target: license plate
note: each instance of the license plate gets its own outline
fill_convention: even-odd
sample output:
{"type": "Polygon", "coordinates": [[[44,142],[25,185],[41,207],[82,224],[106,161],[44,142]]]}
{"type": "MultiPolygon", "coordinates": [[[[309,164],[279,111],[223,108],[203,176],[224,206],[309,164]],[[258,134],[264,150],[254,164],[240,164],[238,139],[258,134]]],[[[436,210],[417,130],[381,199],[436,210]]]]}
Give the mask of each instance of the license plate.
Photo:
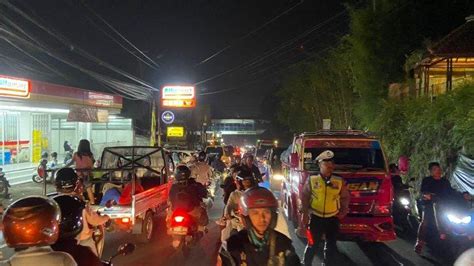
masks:
{"type": "Polygon", "coordinates": [[[188,228],[187,227],[179,226],[177,227],[173,227],[172,230],[173,233],[176,234],[184,235],[187,234],[188,230],[188,228]]]}

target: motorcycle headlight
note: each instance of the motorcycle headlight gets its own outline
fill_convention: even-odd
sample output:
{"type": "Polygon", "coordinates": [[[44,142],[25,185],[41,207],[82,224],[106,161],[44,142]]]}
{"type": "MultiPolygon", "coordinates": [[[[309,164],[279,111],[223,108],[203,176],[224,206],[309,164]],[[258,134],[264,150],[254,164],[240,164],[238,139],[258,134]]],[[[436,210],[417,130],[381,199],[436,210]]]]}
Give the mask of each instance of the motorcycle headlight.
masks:
{"type": "Polygon", "coordinates": [[[447,214],[447,217],[449,221],[455,224],[469,224],[471,221],[471,216],[462,216],[462,217],[452,214],[447,214]]]}
{"type": "Polygon", "coordinates": [[[400,198],[400,200],[399,200],[402,205],[404,206],[408,206],[410,203],[410,201],[406,198],[400,198]]]}
{"type": "Polygon", "coordinates": [[[274,174],[276,175],[273,175],[273,179],[279,181],[283,179],[284,178],[283,175],[278,174],[274,174]]]}

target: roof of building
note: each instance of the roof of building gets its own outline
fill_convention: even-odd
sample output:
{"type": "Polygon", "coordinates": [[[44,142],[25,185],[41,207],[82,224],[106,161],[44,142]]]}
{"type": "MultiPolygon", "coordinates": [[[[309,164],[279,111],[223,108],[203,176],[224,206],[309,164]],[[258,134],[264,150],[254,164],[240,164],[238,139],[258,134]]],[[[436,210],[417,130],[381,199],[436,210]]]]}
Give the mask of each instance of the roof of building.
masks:
{"type": "Polygon", "coordinates": [[[443,38],[428,49],[431,56],[444,57],[474,57],[474,15],[473,15],[466,18],[466,23],[457,28],[451,32],[443,38]]]}

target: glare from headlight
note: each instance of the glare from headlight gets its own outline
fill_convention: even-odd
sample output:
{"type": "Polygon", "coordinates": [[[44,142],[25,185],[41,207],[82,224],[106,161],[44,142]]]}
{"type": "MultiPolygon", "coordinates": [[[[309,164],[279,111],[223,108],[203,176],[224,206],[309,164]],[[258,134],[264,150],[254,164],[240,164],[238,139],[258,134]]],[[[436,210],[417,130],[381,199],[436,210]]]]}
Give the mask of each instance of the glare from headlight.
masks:
{"type": "Polygon", "coordinates": [[[284,176],[279,174],[275,174],[274,176],[273,174],[273,179],[278,181],[283,179],[284,177],[284,176]]]}
{"type": "Polygon", "coordinates": [[[471,216],[458,217],[458,216],[451,214],[447,214],[447,217],[449,221],[455,224],[469,224],[471,221],[471,216]]]}
{"type": "Polygon", "coordinates": [[[404,198],[400,198],[400,202],[403,206],[407,206],[411,203],[410,202],[408,199],[404,198]]]}

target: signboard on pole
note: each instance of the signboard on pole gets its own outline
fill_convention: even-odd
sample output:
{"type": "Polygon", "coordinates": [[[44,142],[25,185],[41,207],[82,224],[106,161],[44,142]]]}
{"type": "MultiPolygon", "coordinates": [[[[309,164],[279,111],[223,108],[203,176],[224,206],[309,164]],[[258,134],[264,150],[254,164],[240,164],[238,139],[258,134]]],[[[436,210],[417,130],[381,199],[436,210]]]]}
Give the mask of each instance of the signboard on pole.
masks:
{"type": "Polygon", "coordinates": [[[170,138],[180,138],[184,137],[184,127],[179,126],[173,127],[169,127],[171,126],[167,127],[167,137],[170,138]]]}
{"type": "Polygon", "coordinates": [[[168,124],[172,124],[174,122],[175,118],[175,116],[173,112],[169,111],[164,111],[161,116],[161,118],[163,122],[163,123],[168,124]]]}
{"type": "Polygon", "coordinates": [[[192,108],[196,106],[196,102],[195,87],[191,86],[165,86],[162,88],[161,99],[161,103],[163,107],[186,108],[192,108]]]}

